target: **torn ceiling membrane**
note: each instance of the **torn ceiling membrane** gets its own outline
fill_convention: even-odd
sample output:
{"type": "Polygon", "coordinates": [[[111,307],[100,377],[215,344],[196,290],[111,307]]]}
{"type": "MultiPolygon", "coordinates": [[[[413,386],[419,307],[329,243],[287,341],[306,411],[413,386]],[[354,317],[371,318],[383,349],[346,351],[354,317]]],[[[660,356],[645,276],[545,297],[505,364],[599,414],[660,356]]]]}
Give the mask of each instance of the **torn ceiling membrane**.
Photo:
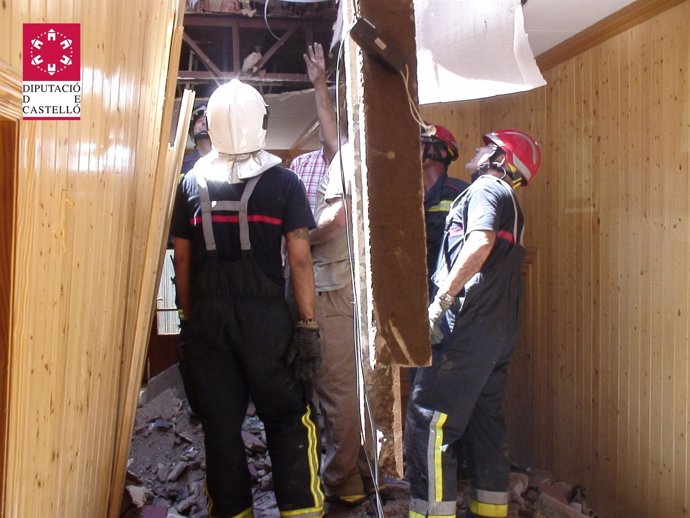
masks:
{"type": "Polygon", "coordinates": [[[496,0],[478,2],[474,0],[414,0],[416,30],[418,93],[420,104],[457,101],[482,98],[529,90],[547,84],[536,64],[524,27],[524,19],[520,0],[496,0]]]}

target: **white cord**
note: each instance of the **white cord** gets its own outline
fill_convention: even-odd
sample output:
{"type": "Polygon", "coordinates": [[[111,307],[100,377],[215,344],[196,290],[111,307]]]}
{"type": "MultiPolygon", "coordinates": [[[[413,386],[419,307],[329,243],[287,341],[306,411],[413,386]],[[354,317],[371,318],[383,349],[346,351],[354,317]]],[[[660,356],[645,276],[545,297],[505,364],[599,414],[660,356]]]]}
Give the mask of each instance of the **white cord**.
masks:
{"type": "MultiPolygon", "coordinates": [[[[360,316],[361,312],[358,293],[358,285],[356,281],[354,266],[353,235],[352,223],[349,205],[345,199],[348,193],[342,154],[342,146],[340,112],[340,72],[344,50],[344,40],[349,35],[350,29],[348,29],[340,45],[336,62],[336,79],[335,83],[336,105],[336,118],[339,162],[342,186],[343,205],[345,213],[347,246],[350,263],[350,271],[351,283],[354,299],[353,303],[354,313],[354,351],[355,366],[361,379],[364,390],[360,393],[360,384],[356,383],[358,400],[362,398],[366,419],[360,419],[360,432],[363,445],[367,443],[367,423],[369,423],[369,435],[375,442],[377,437],[374,421],[364,379],[361,333],[362,333],[360,316]]],[[[379,469],[378,458],[374,443],[374,455],[373,464],[367,446],[364,450],[376,497],[376,510],[378,518],[385,518],[380,492],[379,469]]]]}
{"type": "Polygon", "coordinates": [[[425,123],[417,107],[416,103],[412,97],[409,90],[409,69],[407,63],[404,67],[404,69],[399,72],[403,80],[405,88],[405,92],[407,96],[408,104],[412,117],[423,130],[427,133],[433,127],[425,123]]]}
{"type": "Polygon", "coordinates": [[[264,19],[266,27],[268,31],[276,40],[280,40],[280,36],[279,38],[271,29],[268,22],[267,13],[269,2],[271,0],[265,0],[264,9],[264,19]]]}

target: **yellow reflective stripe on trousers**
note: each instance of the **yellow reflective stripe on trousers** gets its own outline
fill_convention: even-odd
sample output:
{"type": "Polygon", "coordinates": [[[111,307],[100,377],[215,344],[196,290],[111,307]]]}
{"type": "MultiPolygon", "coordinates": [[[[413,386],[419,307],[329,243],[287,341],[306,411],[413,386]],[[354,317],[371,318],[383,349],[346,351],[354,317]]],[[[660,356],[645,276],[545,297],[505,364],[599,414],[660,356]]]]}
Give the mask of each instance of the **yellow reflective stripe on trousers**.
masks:
{"type": "MultiPolygon", "coordinates": [[[[311,405],[307,405],[307,410],[302,417],[302,422],[308,432],[308,453],[310,484],[310,490],[314,499],[314,507],[310,509],[305,509],[304,513],[311,513],[318,509],[323,509],[324,495],[320,485],[319,466],[319,457],[317,433],[316,427],[314,422],[311,418],[311,405]]],[[[295,511],[290,511],[289,515],[300,514],[295,511]]]]}
{"type": "Polygon", "coordinates": [[[508,515],[508,504],[491,504],[470,500],[469,504],[469,508],[472,513],[481,517],[498,518],[506,518],[508,515]]]}
{"type": "Polygon", "coordinates": [[[428,486],[429,502],[443,502],[443,466],[442,462],[443,432],[443,427],[447,419],[447,414],[435,411],[430,425],[427,456],[428,486]]]}

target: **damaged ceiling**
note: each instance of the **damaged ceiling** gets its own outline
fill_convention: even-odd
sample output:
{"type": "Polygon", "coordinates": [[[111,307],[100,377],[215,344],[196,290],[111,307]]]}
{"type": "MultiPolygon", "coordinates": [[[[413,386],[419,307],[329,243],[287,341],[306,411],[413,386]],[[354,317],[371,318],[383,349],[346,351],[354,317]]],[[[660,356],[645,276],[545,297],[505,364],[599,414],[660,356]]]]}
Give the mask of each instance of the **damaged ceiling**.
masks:
{"type": "MultiPolygon", "coordinates": [[[[184,19],[184,37],[178,77],[178,98],[185,88],[194,89],[198,100],[205,100],[217,85],[236,77],[257,87],[267,98],[270,114],[267,144],[270,149],[281,150],[311,149],[318,145],[317,136],[311,131],[316,121],[313,99],[302,55],[309,44],[319,42],[328,48],[332,38],[332,28],[337,16],[336,0],[266,2],[262,0],[206,0],[188,2],[188,9],[184,19]]],[[[633,0],[528,0],[524,7],[525,28],[535,57],[629,4],[633,0]]]]}

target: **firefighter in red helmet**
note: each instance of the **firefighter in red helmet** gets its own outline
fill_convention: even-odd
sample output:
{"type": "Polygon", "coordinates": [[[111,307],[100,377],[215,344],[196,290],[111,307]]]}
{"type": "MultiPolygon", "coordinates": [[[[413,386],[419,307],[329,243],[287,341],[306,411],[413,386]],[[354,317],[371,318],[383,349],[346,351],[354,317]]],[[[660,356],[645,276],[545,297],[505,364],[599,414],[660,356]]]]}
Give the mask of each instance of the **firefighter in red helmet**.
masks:
{"type": "Polygon", "coordinates": [[[456,516],[457,476],[457,460],[454,446],[461,438],[468,454],[472,485],[468,512],[471,517],[506,517],[508,513],[508,486],[509,466],[506,430],[501,409],[509,361],[517,343],[519,316],[520,267],[526,251],[522,242],[524,219],[513,190],[518,186],[530,184],[539,170],[541,159],[540,147],[531,136],[519,130],[506,129],[485,134],[484,143],[465,166],[474,182],[453,202],[446,220],[438,265],[432,277],[435,292],[428,310],[432,347],[432,366],[417,369],[408,405],[405,432],[406,475],[411,487],[410,516],[456,516]]]}
{"type": "Polygon", "coordinates": [[[445,127],[438,125],[430,125],[425,128],[421,134],[423,181],[425,192],[424,200],[427,254],[427,268],[430,275],[435,269],[441,243],[445,221],[452,202],[468,185],[465,181],[447,176],[449,164],[458,158],[458,144],[452,133],[445,127]]]}

